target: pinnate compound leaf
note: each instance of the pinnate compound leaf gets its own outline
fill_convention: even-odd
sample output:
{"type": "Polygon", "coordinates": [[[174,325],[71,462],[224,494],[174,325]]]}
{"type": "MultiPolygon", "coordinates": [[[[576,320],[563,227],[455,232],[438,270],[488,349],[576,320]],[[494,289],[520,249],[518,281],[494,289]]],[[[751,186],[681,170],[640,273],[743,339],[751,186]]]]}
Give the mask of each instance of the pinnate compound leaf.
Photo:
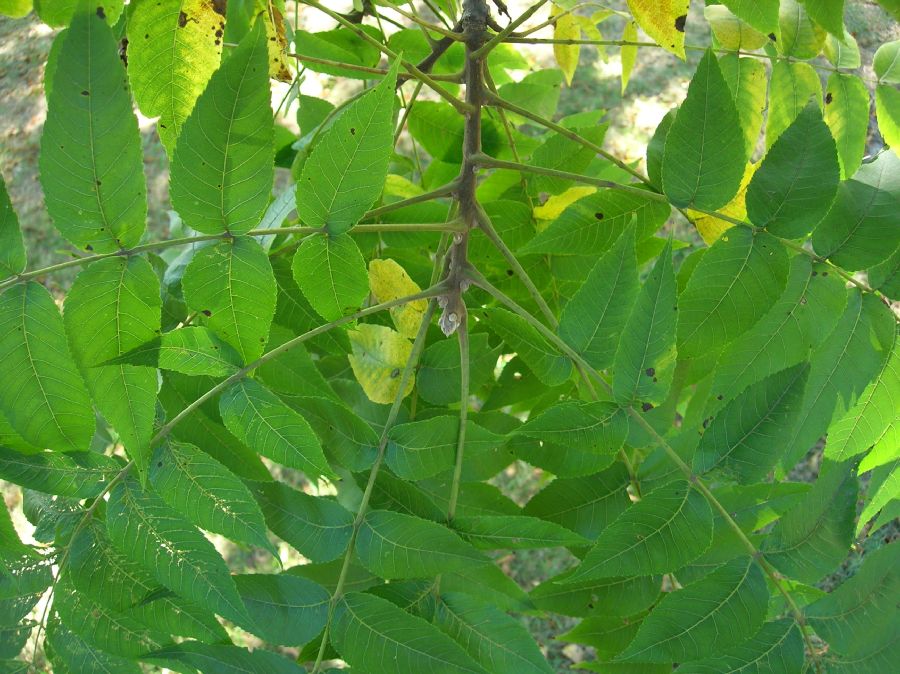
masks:
{"type": "Polygon", "coordinates": [[[457,571],[465,567],[477,566],[489,563],[488,559],[458,535],[442,525],[412,516],[385,510],[372,510],[365,516],[356,541],[357,555],[365,567],[382,578],[390,579],[409,578],[431,578],[441,573],[457,571]]]}
{"type": "Polygon", "coordinates": [[[368,295],[369,287],[365,261],[355,241],[347,234],[311,236],[303,240],[293,258],[292,268],[295,281],[313,309],[327,320],[332,321],[358,308],[368,295]]]}
{"type": "Polygon", "coordinates": [[[465,594],[457,593],[441,594],[435,610],[434,624],[463,647],[467,653],[487,671],[497,674],[549,674],[553,670],[522,623],[496,608],[465,594]]]}
{"type": "Polygon", "coordinates": [[[66,339],[63,320],[49,292],[41,285],[31,282],[10,287],[0,297],[0,360],[3,364],[4,385],[0,387],[0,408],[16,432],[32,445],[62,451],[84,451],[88,449],[95,430],[94,415],[84,382],[72,359],[66,339]]]}
{"type": "Polygon", "coordinates": [[[205,644],[194,641],[186,641],[146,655],[143,660],[165,664],[172,661],[179,662],[205,673],[224,674],[303,674],[305,670],[287,658],[279,654],[259,648],[252,651],[232,645],[214,644],[205,644]]]}
{"type": "Polygon", "coordinates": [[[13,276],[23,272],[26,266],[26,253],[17,215],[10,200],[5,183],[0,176],[0,273],[4,276],[13,276]]]}
{"type": "Polygon", "coordinates": [[[751,328],[778,298],[784,289],[789,269],[789,259],[785,248],[777,239],[764,233],[755,233],[745,226],[731,229],[712,245],[696,267],[679,299],[677,338],[679,356],[701,358],[713,354],[751,328]]]}
{"type": "Polygon", "coordinates": [[[817,104],[811,101],[771,146],[749,185],[746,198],[747,214],[752,223],[782,237],[795,238],[806,235],[827,212],[836,193],[840,176],[840,170],[835,142],[817,104]]]}
{"type": "Polygon", "coordinates": [[[655,489],[625,511],[602,531],[594,546],[566,582],[570,583],[600,578],[664,573],[681,567],[703,554],[712,542],[713,517],[711,509],[705,498],[681,479],[655,489]]]}
{"type": "Polygon", "coordinates": [[[285,466],[302,470],[312,477],[322,476],[335,477],[325,458],[318,439],[310,426],[302,416],[288,406],[273,393],[252,379],[243,379],[234,383],[221,394],[219,409],[227,429],[241,441],[262,455],[285,466]]]}
{"type": "Polygon", "coordinates": [[[560,319],[559,335],[592,366],[602,369],[608,367],[614,358],[620,335],[639,290],[638,273],[635,250],[635,233],[633,226],[627,228],[619,237],[614,245],[596,264],[581,287],[565,306],[560,319]]]}
{"type": "Polygon", "coordinates": [[[239,592],[252,619],[247,628],[271,644],[284,645],[303,645],[316,637],[325,625],[330,595],[323,587],[307,579],[287,574],[243,574],[234,577],[239,592]]]}
{"type": "Polygon", "coordinates": [[[143,491],[136,481],[127,479],[111,490],[107,511],[107,529],[110,540],[126,556],[150,571],[159,582],[181,596],[236,622],[246,622],[248,617],[227,566],[212,544],[196,529],[158,496],[149,491],[143,491]]]}
{"type": "Polygon", "coordinates": [[[155,491],[167,504],[195,525],[205,530],[225,536],[234,541],[259,546],[271,552],[277,557],[277,551],[268,540],[263,515],[252,495],[243,482],[223,465],[191,444],[171,441],[162,444],[157,448],[150,466],[149,477],[155,491]]]}
{"type": "Polygon", "coordinates": [[[245,234],[259,223],[271,193],[274,175],[273,119],[268,81],[267,42],[262,21],[257,21],[255,26],[212,76],[183,126],[172,159],[170,188],[172,204],[187,225],[206,234],[245,234]]]}
{"type": "Polygon", "coordinates": [[[543,548],[563,546],[568,547],[586,546],[590,544],[589,540],[559,525],[535,517],[523,516],[486,515],[475,517],[461,517],[454,519],[452,527],[477,547],[484,549],[518,549],[543,548]]]}
{"type": "Polygon", "coordinates": [[[757,632],[766,617],[769,594],[763,573],[755,561],[748,557],[740,557],[728,563],[704,578],[680,590],[666,595],[640,626],[634,640],[618,658],[625,661],[650,662],[690,661],[710,656],[720,649],[735,645],[757,632]]]}
{"type": "Polygon", "coordinates": [[[704,210],[714,210],[726,204],[738,191],[747,157],[743,131],[734,100],[713,52],[709,49],[702,58],[690,83],[686,99],[679,109],[667,135],[662,167],[662,183],[664,192],[672,204],[678,207],[691,207],[704,210]]]}
{"type": "Polygon", "coordinates": [[[142,112],[149,117],[160,116],[157,128],[161,140],[171,155],[183,125],[220,61],[225,17],[218,11],[225,5],[199,0],[162,0],[155,2],[140,2],[130,6],[127,25],[128,39],[127,55],[129,76],[135,99],[142,112]]]}
{"type": "Polygon", "coordinates": [[[57,229],[76,247],[97,252],[108,252],[137,245],[145,228],[147,205],[140,136],[115,38],[109,26],[86,4],[76,13],[69,28],[56,39],[62,40],[48,105],[47,118],[41,138],[40,175],[47,209],[57,229]]]}
{"type": "Polygon", "coordinates": [[[804,659],[803,639],[796,624],[790,618],[765,623],[757,633],[747,640],[723,650],[722,654],[680,665],[678,671],[683,674],[793,674],[802,670],[804,659]]]}
{"type": "Polygon", "coordinates": [[[410,375],[405,383],[405,388],[401,393],[400,388],[403,372],[412,352],[412,343],[399,333],[387,327],[373,324],[360,324],[356,329],[349,332],[352,350],[349,359],[353,373],[370,401],[381,404],[392,404],[398,394],[404,397],[410,394],[415,384],[415,378],[410,375]]]}
{"type": "Polygon", "coordinates": [[[189,326],[167,332],[117,357],[106,361],[103,365],[140,365],[174,371],[189,375],[206,375],[214,377],[226,377],[235,373],[242,365],[241,358],[235,349],[207,328],[199,326],[189,326]]]}
{"type": "Polygon", "coordinates": [[[430,672],[434,674],[484,674],[484,670],[454,641],[433,625],[404,611],[387,600],[369,594],[349,593],[337,604],[332,629],[332,637],[335,649],[351,667],[386,674],[407,674],[411,672],[430,672]]]}
{"type": "Polygon", "coordinates": [[[185,299],[189,308],[203,315],[209,328],[238,351],[246,363],[253,361],[263,352],[276,305],[276,284],[268,257],[257,241],[248,237],[236,237],[199,250],[186,268],[182,282],[185,299]]]}
{"type": "Polygon", "coordinates": [[[113,458],[94,452],[71,452],[65,454],[51,451],[32,454],[22,454],[0,446],[0,478],[30,489],[35,489],[46,493],[77,498],[91,498],[97,496],[105,487],[107,482],[121,470],[122,464],[113,458]]]}
{"type": "Polygon", "coordinates": [[[346,109],[317,143],[305,164],[297,186],[297,212],[301,222],[307,226],[324,228],[329,234],[336,235],[345,232],[357,223],[380,195],[384,184],[393,145],[393,124],[396,80],[400,62],[399,57],[378,85],[346,109]]]}
{"type": "Polygon", "coordinates": [[[158,278],[147,260],[139,256],[107,258],[90,265],[79,273],[64,305],[64,319],[71,351],[83,373],[84,379],[98,409],[118,433],[126,451],[143,473],[149,462],[149,444],[153,431],[157,385],[157,376],[154,369],[129,365],[100,365],[155,337],[160,324],[161,306],[158,278]]]}
{"type": "Polygon", "coordinates": [[[672,257],[671,239],[657,260],[653,269],[638,294],[628,319],[622,331],[614,361],[613,395],[617,401],[659,403],[666,397],[674,374],[676,355],[675,337],[678,308],[676,298],[676,285],[672,257]]]}
{"type": "Polygon", "coordinates": [[[865,151],[870,105],[868,90],[859,76],[847,73],[835,72],[828,79],[825,92],[825,120],[835,140],[841,169],[841,179],[851,178],[860,166],[865,151]]]}
{"type": "Polygon", "coordinates": [[[316,497],[294,489],[280,482],[249,482],[248,485],[256,498],[270,530],[312,561],[318,563],[334,560],[344,552],[350,539],[353,520],[352,514],[337,502],[323,497],[316,497]]]}
{"type": "Polygon", "coordinates": [[[681,59],[685,59],[684,46],[684,34],[690,0],[628,0],[628,5],[636,22],[655,42],[681,59]]]}

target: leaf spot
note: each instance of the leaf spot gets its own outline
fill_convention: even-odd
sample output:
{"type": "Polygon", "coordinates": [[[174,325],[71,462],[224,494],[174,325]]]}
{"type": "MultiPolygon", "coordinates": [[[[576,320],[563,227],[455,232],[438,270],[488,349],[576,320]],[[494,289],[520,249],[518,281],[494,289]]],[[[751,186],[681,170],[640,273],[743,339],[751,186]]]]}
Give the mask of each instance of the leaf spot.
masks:
{"type": "Polygon", "coordinates": [[[678,31],[683,33],[685,32],[685,28],[687,17],[687,15],[681,15],[675,19],[674,27],[678,31]]]}

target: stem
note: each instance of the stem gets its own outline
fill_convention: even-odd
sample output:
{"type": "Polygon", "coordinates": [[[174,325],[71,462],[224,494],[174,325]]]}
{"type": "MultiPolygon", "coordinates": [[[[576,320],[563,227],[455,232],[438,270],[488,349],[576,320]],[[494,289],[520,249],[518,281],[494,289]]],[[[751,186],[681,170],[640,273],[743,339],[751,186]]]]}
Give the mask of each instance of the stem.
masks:
{"type": "MultiPolygon", "coordinates": [[[[286,56],[293,58],[303,63],[317,64],[359,72],[368,73],[376,75],[384,75],[388,73],[388,69],[375,67],[370,67],[304,55],[293,53],[287,53],[286,56]]],[[[447,75],[431,75],[430,77],[437,81],[443,81],[454,82],[458,81],[458,76],[451,74],[447,75]]],[[[407,78],[401,75],[403,79],[407,78]]]]}
{"type": "Polygon", "coordinates": [[[423,28],[437,33],[454,41],[462,41],[463,37],[461,34],[429,22],[425,21],[415,14],[402,9],[398,5],[394,4],[387,7],[391,10],[396,12],[405,18],[423,28]]]}
{"type": "MultiPolygon", "coordinates": [[[[453,182],[436,189],[410,198],[391,203],[369,211],[363,215],[364,220],[377,218],[381,215],[412,205],[451,195],[457,189],[457,182],[453,182]]],[[[452,230],[445,224],[442,231],[452,230]]]]}
{"type": "Polygon", "coordinates": [[[516,19],[512,21],[499,33],[474,52],[473,57],[478,58],[484,57],[498,45],[507,39],[512,32],[533,15],[546,4],[547,0],[539,0],[516,19]]]}
{"type": "Polygon", "coordinates": [[[459,493],[463,464],[468,408],[470,381],[470,368],[469,343],[467,323],[463,322],[457,330],[460,353],[460,402],[459,427],[455,462],[450,493],[447,517],[448,524],[452,522],[455,516],[459,493]]]}

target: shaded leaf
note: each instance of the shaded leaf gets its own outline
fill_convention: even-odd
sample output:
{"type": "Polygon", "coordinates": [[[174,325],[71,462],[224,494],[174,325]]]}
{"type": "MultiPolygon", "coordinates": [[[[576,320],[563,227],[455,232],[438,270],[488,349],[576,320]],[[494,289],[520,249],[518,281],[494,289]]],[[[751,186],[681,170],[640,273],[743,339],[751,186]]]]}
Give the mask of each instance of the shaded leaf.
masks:
{"type": "Polygon", "coordinates": [[[234,576],[237,588],[252,619],[248,629],[270,643],[281,645],[302,645],[313,639],[325,625],[330,595],[323,587],[307,579],[287,574],[245,574],[234,576]]]}
{"type": "Polygon", "coordinates": [[[207,375],[215,377],[225,377],[234,374],[242,365],[241,358],[237,351],[208,328],[197,326],[189,326],[167,332],[119,356],[106,361],[103,365],[140,365],[174,371],[189,375],[207,375]]]}
{"type": "Polygon", "coordinates": [[[276,653],[262,649],[248,650],[237,646],[217,644],[211,645],[193,641],[188,641],[169,646],[146,656],[142,659],[152,662],[164,663],[174,661],[196,668],[203,672],[219,674],[302,674],[305,670],[290,660],[276,653]]]}
{"type": "Polygon", "coordinates": [[[91,498],[97,496],[111,479],[122,469],[122,464],[113,458],[94,452],[72,452],[64,454],[50,451],[27,455],[18,453],[0,446],[0,478],[21,486],[51,494],[81,498],[91,498]]]}
{"type": "Polygon", "coordinates": [[[13,276],[23,272],[26,266],[26,254],[18,219],[9,197],[5,183],[0,176],[0,272],[4,276],[13,276]]]}
{"type": "Polygon", "coordinates": [[[484,549],[521,549],[559,547],[575,547],[589,545],[589,540],[559,525],[533,517],[521,516],[486,515],[478,517],[462,517],[454,519],[453,527],[474,545],[484,549]]]}
{"type": "Polygon", "coordinates": [[[804,661],[804,649],[802,637],[796,624],[790,618],[765,623],[759,631],[748,640],[724,650],[723,654],[680,665],[677,671],[683,674],[789,674],[801,671],[804,661]]]}

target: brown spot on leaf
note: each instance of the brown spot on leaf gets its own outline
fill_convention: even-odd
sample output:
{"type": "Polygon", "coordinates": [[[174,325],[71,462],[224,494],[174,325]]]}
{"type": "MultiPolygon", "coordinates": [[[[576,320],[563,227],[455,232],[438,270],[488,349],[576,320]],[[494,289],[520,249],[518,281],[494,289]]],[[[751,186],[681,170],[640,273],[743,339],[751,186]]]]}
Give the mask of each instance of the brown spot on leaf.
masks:
{"type": "Polygon", "coordinates": [[[350,130],[351,135],[355,135],[356,131],[357,130],[353,127],[351,127],[350,130]]]}
{"type": "Polygon", "coordinates": [[[106,19],[106,17],[104,9],[101,5],[96,8],[96,14],[99,18],[104,19],[106,19]]]}
{"type": "Polygon", "coordinates": [[[89,91],[87,90],[82,90],[81,93],[82,96],[89,96],[89,91]]]}
{"type": "Polygon", "coordinates": [[[679,16],[675,20],[674,26],[676,30],[683,33],[685,32],[685,27],[687,18],[687,14],[679,16]]]}
{"type": "Polygon", "coordinates": [[[833,97],[831,92],[827,92],[824,101],[825,99],[825,104],[829,104],[833,101],[833,97]]]}
{"type": "Polygon", "coordinates": [[[646,372],[647,376],[653,377],[655,374],[655,368],[651,367],[650,367],[646,369],[646,372]]]}
{"type": "Polygon", "coordinates": [[[211,311],[207,309],[201,311],[201,313],[208,317],[211,316],[211,311]]]}
{"type": "Polygon", "coordinates": [[[777,40],[776,36],[774,33],[770,33],[767,37],[773,42],[776,42],[777,40]]]}
{"type": "Polygon", "coordinates": [[[92,245],[88,244],[85,246],[85,250],[88,251],[92,251],[94,250],[92,245]]]}
{"type": "Polygon", "coordinates": [[[646,402],[642,404],[642,411],[647,412],[653,409],[654,406],[650,403],[646,402]]]}
{"type": "Polygon", "coordinates": [[[391,371],[390,376],[393,380],[394,379],[400,376],[400,370],[399,368],[395,368],[391,371]]]}
{"type": "Polygon", "coordinates": [[[601,220],[604,218],[604,214],[601,212],[595,212],[594,216],[596,220],[601,220]]]}
{"type": "Polygon", "coordinates": [[[227,0],[212,0],[212,5],[213,11],[221,16],[225,17],[226,15],[227,0]]]}
{"type": "Polygon", "coordinates": [[[180,11],[178,19],[178,27],[183,28],[187,25],[188,17],[184,11],[180,11]]]}

